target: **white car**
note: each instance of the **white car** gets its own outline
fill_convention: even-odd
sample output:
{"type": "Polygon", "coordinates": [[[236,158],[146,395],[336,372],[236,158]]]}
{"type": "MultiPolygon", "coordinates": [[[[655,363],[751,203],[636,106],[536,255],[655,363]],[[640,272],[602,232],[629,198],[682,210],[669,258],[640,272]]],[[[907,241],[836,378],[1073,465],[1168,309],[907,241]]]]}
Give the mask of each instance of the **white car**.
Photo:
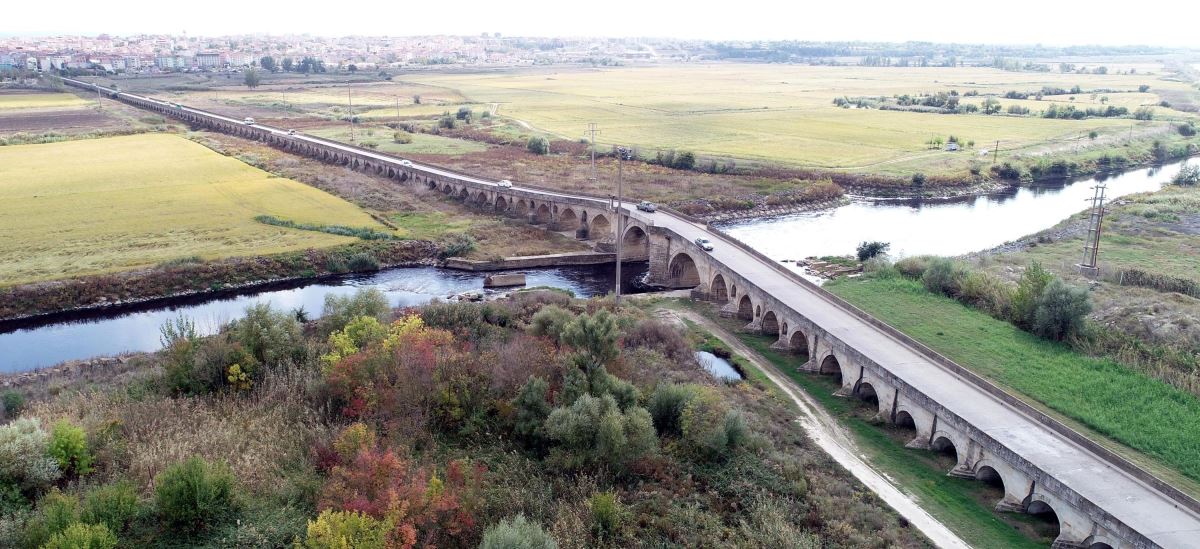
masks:
{"type": "Polygon", "coordinates": [[[400,159],[399,164],[404,167],[412,167],[413,165],[412,161],[406,160],[401,160],[400,159]]]}
{"type": "Polygon", "coordinates": [[[247,125],[253,125],[256,123],[254,118],[250,117],[246,117],[243,122],[247,125]]]}
{"type": "Polygon", "coordinates": [[[713,245],[709,239],[703,238],[695,238],[695,244],[705,251],[711,251],[714,249],[713,245]]]}
{"type": "Polygon", "coordinates": [[[511,188],[513,185],[511,181],[506,179],[498,182],[497,185],[498,186],[502,188],[511,188]]]}
{"type": "Polygon", "coordinates": [[[290,129],[288,130],[287,131],[287,135],[291,136],[296,134],[296,130],[294,129],[290,129]]]}

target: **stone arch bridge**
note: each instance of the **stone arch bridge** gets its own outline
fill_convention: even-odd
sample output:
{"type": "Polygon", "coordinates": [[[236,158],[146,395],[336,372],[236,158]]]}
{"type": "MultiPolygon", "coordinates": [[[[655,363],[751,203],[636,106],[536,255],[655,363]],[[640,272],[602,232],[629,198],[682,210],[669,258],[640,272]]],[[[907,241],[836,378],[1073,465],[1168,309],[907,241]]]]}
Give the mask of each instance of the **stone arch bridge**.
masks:
{"type": "Polygon", "coordinates": [[[910,446],[949,453],[955,462],[948,474],[1003,487],[997,510],[1052,515],[1060,527],[1054,547],[1107,548],[1200,548],[1200,502],[983,379],[797,275],[779,263],[698,221],[664,209],[649,215],[606,197],[566,193],[524,184],[502,187],[496,182],[336,142],[243,121],[157,99],[121,92],[66,78],[65,82],[196,126],[257,140],[293,153],[393,179],[400,193],[409,185],[423,185],[457,197],[477,208],[515,216],[593,241],[602,249],[623,238],[626,259],[649,260],[651,281],[675,288],[692,288],[692,297],[717,302],[725,315],[743,319],[747,328],[777,337],[775,347],[795,353],[799,368],[837,378],[840,394],[876,404],[879,419],[911,430],[910,446]],[[703,237],[714,242],[714,251],[703,251],[693,240],[703,237]]]}

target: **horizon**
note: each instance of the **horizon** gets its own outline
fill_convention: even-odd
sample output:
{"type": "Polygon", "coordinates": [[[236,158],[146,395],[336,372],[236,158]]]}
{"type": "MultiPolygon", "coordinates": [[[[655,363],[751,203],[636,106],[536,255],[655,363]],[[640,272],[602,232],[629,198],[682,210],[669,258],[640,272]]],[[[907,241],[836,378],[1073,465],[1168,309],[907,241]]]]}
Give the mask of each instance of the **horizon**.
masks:
{"type": "Polygon", "coordinates": [[[953,14],[902,10],[880,0],[862,0],[852,14],[838,6],[816,5],[776,7],[766,0],[745,0],[735,12],[711,0],[687,3],[673,0],[639,7],[637,14],[615,10],[576,10],[557,2],[537,0],[499,12],[483,1],[467,0],[450,12],[437,5],[398,6],[371,0],[358,7],[349,17],[315,17],[310,9],[281,10],[271,5],[212,0],[205,9],[165,24],[157,14],[156,5],[142,0],[127,0],[97,13],[79,0],[67,0],[54,19],[47,19],[34,4],[10,6],[6,36],[17,37],[157,34],[214,37],[239,35],[349,37],[478,36],[484,32],[510,37],[578,38],[645,38],[714,41],[772,41],[968,44],[985,45],[1152,47],[1195,50],[1197,46],[1191,25],[1200,13],[1200,5],[1171,6],[1173,17],[1157,17],[1152,25],[1131,24],[1128,12],[1099,11],[1081,15],[1074,7],[1023,0],[1008,2],[1003,10],[977,5],[955,6],[953,14]]]}

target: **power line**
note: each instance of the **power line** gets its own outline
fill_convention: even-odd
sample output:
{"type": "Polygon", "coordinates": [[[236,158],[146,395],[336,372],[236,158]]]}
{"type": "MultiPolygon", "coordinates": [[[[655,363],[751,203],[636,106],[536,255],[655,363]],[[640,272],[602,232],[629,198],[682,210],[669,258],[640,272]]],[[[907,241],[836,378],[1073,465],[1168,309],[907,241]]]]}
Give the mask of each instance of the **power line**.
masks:
{"type": "Polygon", "coordinates": [[[1098,255],[1103,219],[1105,212],[1104,204],[1106,185],[1098,184],[1094,189],[1094,195],[1091,199],[1092,205],[1089,217],[1089,227],[1083,250],[1082,261],[1078,266],[1082,274],[1089,275],[1094,275],[1098,273],[1098,255]]]}

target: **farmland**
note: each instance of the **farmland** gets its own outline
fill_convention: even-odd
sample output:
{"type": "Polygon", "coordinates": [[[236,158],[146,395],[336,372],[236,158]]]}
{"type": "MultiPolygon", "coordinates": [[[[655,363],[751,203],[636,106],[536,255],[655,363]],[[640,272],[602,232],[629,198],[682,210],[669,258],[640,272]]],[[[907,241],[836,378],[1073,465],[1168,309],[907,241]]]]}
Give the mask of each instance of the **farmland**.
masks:
{"type": "Polygon", "coordinates": [[[276,177],[175,135],[150,134],[35,145],[0,147],[0,254],[6,259],[0,267],[0,284],[8,285],[80,275],[128,270],[186,257],[214,258],[266,254],[349,243],[354,238],[268,226],[254,221],[255,215],[266,214],[301,222],[384,228],[359,208],[329,194],[288,179],[276,177]]]}
{"type": "Polygon", "coordinates": [[[22,90],[11,90],[6,93],[0,93],[0,112],[13,110],[36,109],[55,109],[71,107],[83,107],[90,103],[73,93],[58,93],[26,92],[22,90]]]}
{"type": "MultiPolygon", "coordinates": [[[[1095,130],[1100,137],[1160,132],[1163,122],[1138,122],[1131,133],[1131,120],[1115,118],[1059,120],[1028,116],[968,114],[953,115],[836,107],[834,98],[932,94],[954,91],[961,93],[965,103],[1012,91],[1033,92],[1045,86],[1069,89],[1078,85],[1083,93],[1034,99],[999,99],[1003,110],[1011,104],[1043,109],[1052,104],[1073,104],[1080,108],[1108,104],[1130,108],[1159,103],[1158,90],[1191,93],[1187,84],[1163,80],[1154,75],[1023,73],[984,68],[875,68],[724,64],[659,67],[468,74],[431,74],[411,77],[417,82],[457,91],[474,103],[498,104],[497,114],[524,122],[537,129],[572,140],[580,138],[588,122],[598,122],[604,131],[602,142],[630,144],[648,151],[671,148],[691,150],[702,155],[746,159],[804,167],[905,175],[919,168],[936,172],[964,170],[974,154],[955,155],[927,148],[929,138],[954,136],[983,150],[999,140],[1004,153],[1043,154],[1066,144],[1074,145],[1095,130]],[[1093,98],[1090,90],[1111,90],[1093,98]],[[1151,86],[1145,93],[1137,91],[1141,85],[1151,86]]],[[[1185,114],[1157,107],[1156,117],[1181,117],[1185,114]]]]}

